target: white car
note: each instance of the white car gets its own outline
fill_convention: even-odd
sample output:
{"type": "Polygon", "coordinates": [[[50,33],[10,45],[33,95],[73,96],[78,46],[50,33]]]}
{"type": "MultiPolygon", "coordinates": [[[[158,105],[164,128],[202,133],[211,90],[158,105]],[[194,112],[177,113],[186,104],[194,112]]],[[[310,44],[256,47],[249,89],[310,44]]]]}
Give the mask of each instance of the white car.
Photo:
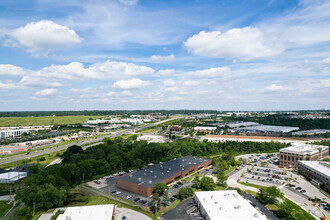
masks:
{"type": "Polygon", "coordinates": [[[133,196],[129,195],[125,198],[128,199],[133,198],[131,197],[133,196]]]}
{"type": "Polygon", "coordinates": [[[122,193],[119,191],[116,192],[117,196],[118,195],[122,193]]]}

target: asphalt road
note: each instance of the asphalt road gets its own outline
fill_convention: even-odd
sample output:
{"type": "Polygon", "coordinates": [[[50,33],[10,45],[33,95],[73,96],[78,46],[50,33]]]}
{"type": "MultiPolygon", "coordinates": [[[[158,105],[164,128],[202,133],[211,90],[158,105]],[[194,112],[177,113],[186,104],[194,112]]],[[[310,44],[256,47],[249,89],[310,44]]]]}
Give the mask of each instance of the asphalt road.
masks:
{"type": "Polygon", "coordinates": [[[104,138],[109,137],[111,138],[127,134],[133,134],[138,131],[144,129],[148,128],[164,123],[168,121],[178,119],[176,118],[171,118],[173,119],[169,119],[150,124],[145,125],[138,127],[129,128],[123,131],[120,131],[114,132],[106,136],[104,136],[76,142],[68,144],[42,150],[33,151],[28,154],[24,154],[14,155],[10,157],[2,158],[0,160],[0,165],[21,160],[28,159],[34,157],[59,151],[64,150],[73,145],[77,145],[82,146],[80,145],[91,144],[87,146],[82,147],[85,149],[92,146],[99,144],[104,138]]]}
{"type": "Polygon", "coordinates": [[[193,220],[202,219],[198,211],[196,205],[195,207],[193,199],[187,199],[172,209],[170,210],[160,217],[160,220],[193,220]],[[193,205],[189,204],[193,201],[193,205]]]}

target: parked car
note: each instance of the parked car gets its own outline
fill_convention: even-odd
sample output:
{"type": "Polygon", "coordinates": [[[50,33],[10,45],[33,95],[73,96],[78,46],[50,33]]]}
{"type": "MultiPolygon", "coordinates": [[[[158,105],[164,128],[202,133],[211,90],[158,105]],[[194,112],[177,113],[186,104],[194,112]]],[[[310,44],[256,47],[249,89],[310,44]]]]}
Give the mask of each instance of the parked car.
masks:
{"type": "Polygon", "coordinates": [[[129,195],[125,198],[128,199],[133,198],[131,197],[133,196],[129,195]]]}
{"type": "Polygon", "coordinates": [[[137,197],[137,198],[134,199],[135,202],[139,201],[141,199],[137,197]]]}
{"type": "Polygon", "coordinates": [[[116,190],[115,190],[110,192],[113,194],[117,192],[116,190]]]}
{"type": "Polygon", "coordinates": [[[306,192],[306,190],[302,190],[299,192],[304,193],[306,192]]]}
{"type": "Polygon", "coordinates": [[[183,185],[183,183],[181,182],[177,182],[178,185],[183,185]]]}
{"type": "Polygon", "coordinates": [[[178,188],[180,186],[176,184],[172,186],[175,188],[178,188]]]}
{"type": "Polygon", "coordinates": [[[296,190],[301,190],[303,188],[300,187],[296,187],[296,190]]]}

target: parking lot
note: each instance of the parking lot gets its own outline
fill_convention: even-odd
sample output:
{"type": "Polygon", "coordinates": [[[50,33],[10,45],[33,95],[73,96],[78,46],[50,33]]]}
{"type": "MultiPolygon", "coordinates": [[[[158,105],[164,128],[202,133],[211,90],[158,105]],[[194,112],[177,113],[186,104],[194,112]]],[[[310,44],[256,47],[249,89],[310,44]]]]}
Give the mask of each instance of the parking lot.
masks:
{"type": "Polygon", "coordinates": [[[285,169],[278,168],[278,165],[271,163],[266,164],[265,167],[261,167],[261,162],[266,162],[271,160],[276,161],[276,155],[271,155],[271,157],[267,158],[267,154],[249,154],[245,155],[240,155],[235,159],[243,158],[247,159],[247,160],[250,165],[246,165],[242,166],[228,175],[231,180],[269,187],[270,186],[274,186],[278,187],[285,196],[291,200],[298,204],[312,214],[321,218],[322,214],[318,209],[318,208],[311,205],[314,203],[318,204],[322,211],[330,214],[330,210],[325,210],[325,203],[330,203],[330,198],[323,194],[319,189],[314,186],[309,182],[302,176],[295,172],[289,171],[285,169]],[[325,202],[323,204],[318,202],[323,201],[325,202]],[[313,200],[316,198],[318,200],[313,200]]]}
{"type": "MultiPolygon", "coordinates": [[[[152,201],[152,197],[147,197],[133,192],[120,188],[116,186],[116,182],[117,178],[121,178],[118,176],[113,176],[109,178],[101,178],[99,182],[97,183],[93,181],[88,183],[87,184],[92,187],[100,190],[106,193],[109,193],[113,195],[121,198],[135,203],[141,206],[150,207],[152,201]]],[[[169,185],[168,194],[170,201],[167,203],[161,202],[163,207],[167,206],[174,201],[175,201],[180,188],[189,186],[190,187],[194,184],[191,182],[182,181],[178,181],[169,185]]],[[[122,176],[129,175],[129,173],[126,173],[122,176]]],[[[137,172],[135,171],[137,170],[133,171],[131,172],[137,172]]]]}

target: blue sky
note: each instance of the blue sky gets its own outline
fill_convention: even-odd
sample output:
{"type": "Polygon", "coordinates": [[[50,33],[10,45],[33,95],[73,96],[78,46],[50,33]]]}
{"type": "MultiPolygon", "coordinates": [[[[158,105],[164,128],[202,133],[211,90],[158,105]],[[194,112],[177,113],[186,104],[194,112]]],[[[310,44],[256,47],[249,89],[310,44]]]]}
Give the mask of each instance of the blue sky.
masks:
{"type": "Polygon", "coordinates": [[[0,111],[45,110],[120,109],[205,109],[228,110],[281,110],[330,109],[330,2],[318,0],[309,1],[265,0],[218,1],[206,0],[165,0],[95,0],[91,1],[65,0],[33,0],[29,1],[0,1],[0,111]]]}

